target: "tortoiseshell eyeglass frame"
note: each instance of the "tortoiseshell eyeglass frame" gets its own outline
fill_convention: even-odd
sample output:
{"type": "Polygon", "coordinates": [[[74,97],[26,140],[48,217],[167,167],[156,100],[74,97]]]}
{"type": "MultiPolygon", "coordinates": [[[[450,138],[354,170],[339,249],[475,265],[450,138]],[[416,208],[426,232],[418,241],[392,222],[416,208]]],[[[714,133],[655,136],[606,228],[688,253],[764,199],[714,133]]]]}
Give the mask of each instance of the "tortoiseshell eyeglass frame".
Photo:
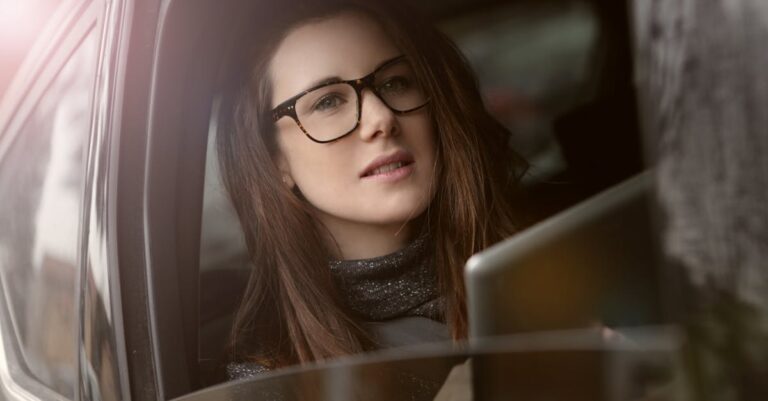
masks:
{"type": "Polygon", "coordinates": [[[276,122],[283,117],[290,116],[309,139],[317,143],[329,143],[340,139],[348,135],[357,129],[360,123],[362,98],[362,91],[367,88],[371,90],[393,113],[400,115],[415,111],[423,107],[430,102],[428,96],[424,103],[416,107],[405,110],[398,110],[389,105],[379,93],[375,85],[376,74],[382,70],[390,66],[406,59],[406,55],[401,55],[384,62],[371,73],[361,78],[350,80],[335,80],[323,83],[303,91],[276,106],[272,111],[273,122],[276,122]],[[357,99],[357,119],[353,128],[346,132],[336,137],[326,140],[320,140],[315,138],[310,135],[301,123],[296,112],[295,106],[298,99],[307,94],[315,90],[328,86],[338,84],[347,84],[353,87],[356,93],[357,99]]]}

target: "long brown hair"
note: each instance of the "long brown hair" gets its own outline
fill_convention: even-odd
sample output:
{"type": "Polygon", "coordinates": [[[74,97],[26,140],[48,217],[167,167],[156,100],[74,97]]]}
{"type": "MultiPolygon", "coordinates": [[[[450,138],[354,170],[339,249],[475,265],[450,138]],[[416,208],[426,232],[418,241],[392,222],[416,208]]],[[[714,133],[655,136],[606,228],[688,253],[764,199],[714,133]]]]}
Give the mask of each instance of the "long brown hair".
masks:
{"type": "Polygon", "coordinates": [[[275,161],[277,151],[270,111],[271,88],[267,73],[269,61],[281,39],[291,28],[311,20],[325,18],[349,9],[363,12],[379,23],[410,61],[430,98],[429,111],[436,129],[437,158],[436,191],[433,201],[421,219],[432,240],[434,262],[440,292],[445,300],[444,317],[455,339],[465,338],[467,330],[463,265],[471,255],[512,234],[516,230],[511,205],[511,197],[526,164],[507,145],[509,132],[485,111],[476,80],[466,61],[452,41],[412,10],[400,4],[358,1],[329,1],[321,2],[295,0],[270,18],[271,26],[260,30],[259,43],[248,53],[246,80],[233,108],[233,126],[218,136],[217,144],[224,182],[240,219],[253,267],[232,331],[235,359],[255,361],[273,367],[334,357],[370,349],[373,345],[357,321],[343,307],[336,293],[328,267],[331,256],[324,242],[324,229],[301,196],[284,185],[275,161]]]}

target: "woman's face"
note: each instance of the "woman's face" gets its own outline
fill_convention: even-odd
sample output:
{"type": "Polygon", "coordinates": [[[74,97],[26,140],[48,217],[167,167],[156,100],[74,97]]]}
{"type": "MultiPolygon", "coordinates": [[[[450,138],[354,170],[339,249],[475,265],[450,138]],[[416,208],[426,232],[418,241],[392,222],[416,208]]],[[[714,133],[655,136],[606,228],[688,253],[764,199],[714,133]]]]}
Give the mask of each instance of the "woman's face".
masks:
{"type": "MultiPolygon", "coordinates": [[[[316,143],[309,139],[292,118],[286,116],[277,121],[278,164],[288,185],[296,185],[339,244],[346,258],[372,256],[378,253],[395,251],[396,245],[386,245],[372,252],[355,251],[354,239],[360,242],[360,234],[373,241],[374,232],[391,236],[398,234],[400,246],[407,236],[408,222],[425,211],[434,193],[432,186],[436,161],[435,133],[426,107],[401,115],[395,114],[369,89],[363,89],[359,126],[350,134],[331,143],[316,143]]],[[[384,62],[401,55],[400,51],[375,21],[361,13],[347,12],[302,25],[290,31],[276,50],[269,69],[273,92],[272,103],[273,107],[329,78],[349,80],[367,76],[384,62]]]]}

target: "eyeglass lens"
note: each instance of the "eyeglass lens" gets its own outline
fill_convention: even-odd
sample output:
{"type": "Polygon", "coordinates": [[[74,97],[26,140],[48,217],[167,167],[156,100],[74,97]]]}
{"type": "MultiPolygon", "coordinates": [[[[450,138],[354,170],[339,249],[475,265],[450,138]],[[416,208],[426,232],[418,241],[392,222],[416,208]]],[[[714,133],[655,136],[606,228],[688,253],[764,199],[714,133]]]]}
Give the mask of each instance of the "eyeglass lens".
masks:
{"type": "MultiPolygon", "coordinates": [[[[301,125],[309,136],[319,141],[329,141],[342,136],[354,129],[358,121],[359,100],[357,92],[351,84],[345,83],[338,83],[321,87],[306,94],[296,101],[296,114],[301,125]]],[[[393,64],[377,72],[374,81],[374,87],[380,99],[391,109],[401,112],[409,111],[423,106],[427,101],[424,92],[418,83],[410,66],[405,60],[393,64]]]]}

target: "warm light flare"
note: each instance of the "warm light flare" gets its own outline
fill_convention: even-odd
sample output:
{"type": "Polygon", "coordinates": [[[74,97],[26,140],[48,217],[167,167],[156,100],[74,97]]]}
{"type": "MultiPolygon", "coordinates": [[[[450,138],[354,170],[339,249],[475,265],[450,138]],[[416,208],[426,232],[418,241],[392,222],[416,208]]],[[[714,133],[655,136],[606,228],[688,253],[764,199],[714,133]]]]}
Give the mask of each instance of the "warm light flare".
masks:
{"type": "Polygon", "coordinates": [[[61,4],[64,0],[0,0],[0,98],[2,98],[6,87],[18,68],[22,60],[28,52],[39,35],[54,9],[61,4]]]}
{"type": "Polygon", "coordinates": [[[44,9],[44,3],[50,3],[36,0],[0,0],[0,37],[5,46],[19,45],[23,43],[28,43],[34,38],[35,34],[40,28],[42,18],[48,14],[44,9]]]}

